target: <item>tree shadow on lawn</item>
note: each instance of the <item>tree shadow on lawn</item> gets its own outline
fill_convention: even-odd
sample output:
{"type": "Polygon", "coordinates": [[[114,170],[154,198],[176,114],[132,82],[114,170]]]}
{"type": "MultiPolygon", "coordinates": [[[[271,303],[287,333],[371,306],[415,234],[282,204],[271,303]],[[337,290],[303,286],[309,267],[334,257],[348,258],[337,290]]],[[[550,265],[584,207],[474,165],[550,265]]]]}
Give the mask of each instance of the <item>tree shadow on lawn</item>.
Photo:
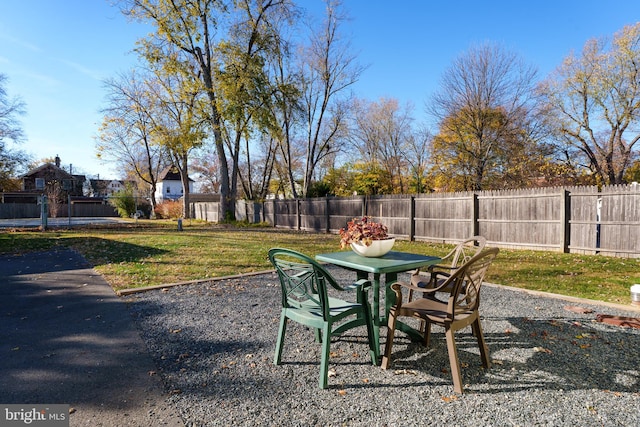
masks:
{"type": "Polygon", "coordinates": [[[143,260],[149,257],[163,254],[169,251],[152,247],[107,239],[92,237],[73,237],[65,240],[65,245],[72,247],[81,253],[95,266],[111,263],[132,262],[143,260]]]}

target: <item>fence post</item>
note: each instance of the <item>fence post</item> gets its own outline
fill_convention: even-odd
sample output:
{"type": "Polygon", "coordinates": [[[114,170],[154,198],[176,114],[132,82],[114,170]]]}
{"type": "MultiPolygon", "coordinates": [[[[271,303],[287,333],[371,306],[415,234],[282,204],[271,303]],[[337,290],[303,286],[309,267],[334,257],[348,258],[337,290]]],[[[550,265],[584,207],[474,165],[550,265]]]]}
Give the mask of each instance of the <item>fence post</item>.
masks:
{"type": "Polygon", "coordinates": [[[301,206],[300,199],[296,199],[296,214],[297,226],[297,230],[301,230],[301,213],[300,208],[301,206]]]}
{"type": "Polygon", "coordinates": [[[561,215],[562,240],[562,244],[561,248],[564,253],[569,253],[570,249],[571,227],[570,228],[571,206],[570,191],[564,189],[561,194],[562,198],[561,215]]]}
{"type": "Polygon", "coordinates": [[[272,208],[273,224],[274,229],[277,225],[277,199],[274,198],[272,202],[272,208]]]}
{"type": "Polygon", "coordinates": [[[479,196],[477,192],[473,192],[473,208],[472,217],[473,215],[472,222],[472,236],[476,236],[480,234],[479,208],[479,196]]]}
{"type": "Polygon", "coordinates": [[[414,241],[415,239],[415,196],[411,195],[409,201],[410,205],[409,214],[409,222],[410,220],[409,229],[409,241],[414,241]]]}
{"type": "Polygon", "coordinates": [[[330,211],[329,213],[330,207],[329,198],[327,195],[325,198],[325,211],[326,229],[325,231],[327,234],[330,233],[330,211]]]}

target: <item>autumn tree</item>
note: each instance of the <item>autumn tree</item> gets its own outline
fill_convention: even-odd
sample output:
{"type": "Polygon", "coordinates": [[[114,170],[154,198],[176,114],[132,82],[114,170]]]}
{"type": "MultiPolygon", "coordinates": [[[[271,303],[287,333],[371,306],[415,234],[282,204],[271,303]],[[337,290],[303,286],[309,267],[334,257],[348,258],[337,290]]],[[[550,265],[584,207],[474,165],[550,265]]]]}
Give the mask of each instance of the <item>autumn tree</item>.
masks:
{"type": "Polygon", "coordinates": [[[153,130],[155,138],[170,156],[172,165],[177,168],[181,179],[182,193],[183,217],[189,217],[190,188],[189,163],[191,152],[202,145],[207,136],[206,129],[206,121],[202,113],[203,109],[203,97],[198,84],[192,80],[193,72],[184,70],[185,63],[170,65],[170,61],[164,63],[162,67],[154,70],[155,78],[149,86],[154,100],[154,111],[153,130]]]}
{"type": "Polygon", "coordinates": [[[174,64],[183,64],[182,69],[191,71],[193,80],[199,82],[208,101],[207,118],[216,153],[220,180],[221,210],[225,219],[233,219],[235,215],[236,184],[239,168],[237,140],[242,137],[243,122],[247,117],[244,101],[253,102],[254,89],[260,89],[253,79],[260,74],[255,72],[260,68],[263,42],[270,39],[267,22],[271,14],[285,13],[291,5],[290,0],[252,0],[233,2],[221,2],[213,0],[123,0],[126,15],[152,23],[157,32],[140,41],[138,50],[149,63],[162,63],[168,60],[174,64]],[[230,75],[234,75],[240,80],[230,85],[230,75]],[[238,37],[246,37],[242,43],[238,43],[238,37]],[[234,130],[234,136],[229,132],[225,136],[225,130],[234,130]]]}
{"type": "Polygon", "coordinates": [[[192,69],[194,81],[199,81],[208,99],[208,118],[214,141],[220,175],[221,210],[225,218],[232,219],[235,215],[235,195],[231,190],[231,177],[236,171],[230,167],[222,134],[222,119],[219,106],[219,87],[217,79],[220,64],[216,48],[228,14],[227,5],[215,0],[125,0],[121,2],[123,13],[132,18],[151,23],[156,28],[156,32],[139,41],[138,51],[151,64],[161,64],[168,59],[174,64],[181,61],[187,64],[191,62],[197,65],[193,69],[185,65],[185,70],[192,69]]]}
{"type": "Polygon", "coordinates": [[[260,189],[254,188],[255,181],[254,174],[264,177],[265,172],[261,167],[264,163],[260,162],[264,156],[267,166],[273,162],[273,145],[267,142],[272,138],[268,136],[278,132],[276,118],[271,107],[274,93],[279,90],[277,81],[272,79],[270,62],[277,60],[285,42],[282,35],[298,13],[290,1],[255,1],[244,0],[236,2],[236,12],[229,38],[218,46],[224,67],[219,74],[220,88],[220,104],[224,121],[224,136],[234,164],[238,164],[237,174],[232,177],[231,187],[233,192],[237,192],[239,179],[245,198],[256,199],[264,185],[259,185],[260,189]]]}
{"type": "Polygon", "coordinates": [[[456,190],[481,190],[490,186],[492,180],[505,168],[504,157],[511,144],[534,144],[538,141],[530,131],[535,128],[531,114],[535,107],[534,88],[536,80],[536,71],[522,62],[515,54],[506,51],[497,45],[485,44],[473,48],[456,59],[443,75],[441,85],[428,106],[428,111],[438,120],[438,134],[434,137],[432,148],[436,185],[442,188],[444,183],[456,190]]]}
{"type": "Polygon", "coordinates": [[[637,146],[640,139],[640,23],[624,27],[611,39],[592,39],[586,43],[580,56],[571,55],[566,58],[561,66],[541,85],[540,90],[546,101],[546,113],[559,141],[558,149],[563,150],[580,161],[580,166],[587,169],[603,184],[619,184],[625,182],[625,172],[637,155],[637,146]]]}

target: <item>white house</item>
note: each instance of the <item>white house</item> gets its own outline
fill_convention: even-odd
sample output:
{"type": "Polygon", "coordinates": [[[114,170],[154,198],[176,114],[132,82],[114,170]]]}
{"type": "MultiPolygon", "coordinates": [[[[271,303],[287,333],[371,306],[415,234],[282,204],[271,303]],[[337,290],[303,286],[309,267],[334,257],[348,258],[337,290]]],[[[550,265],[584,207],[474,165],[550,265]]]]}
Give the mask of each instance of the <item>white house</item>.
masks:
{"type": "MultiPolygon", "coordinates": [[[[169,166],[162,171],[159,176],[155,194],[156,202],[161,203],[164,201],[170,200],[174,201],[180,199],[183,195],[183,189],[179,171],[176,166],[169,166]]],[[[193,193],[193,180],[189,177],[189,193],[193,193]]]]}
{"type": "Polygon", "coordinates": [[[131,185],[135,185],[134,181],[129,182],[122,180],[110,180],[90,179],[91,193],[92,197],[107,197],[111,196],[116,193],[125,189],[127,184],[131,185]]]}

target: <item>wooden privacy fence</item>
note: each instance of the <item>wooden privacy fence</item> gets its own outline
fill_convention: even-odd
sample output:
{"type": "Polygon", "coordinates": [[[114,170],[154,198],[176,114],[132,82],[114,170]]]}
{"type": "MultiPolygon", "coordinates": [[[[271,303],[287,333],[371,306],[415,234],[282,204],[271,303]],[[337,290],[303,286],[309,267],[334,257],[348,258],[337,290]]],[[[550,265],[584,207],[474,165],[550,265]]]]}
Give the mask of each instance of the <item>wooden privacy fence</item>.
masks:
{"type": "Polygon", "coordinates": [[[254,222],[264,221],[276,227],[314,232],[336,233],[352,218],[368,214],[388,226],[391,235],[412,240],[451,243],[456,243],[470,236],[479,234],[485,237],[491,245],[508,248],[543,250],[589,254],[602,254],[621,257],[640,257],[640,185],[606,186],[600,190],[596,187],[559,187],[518,190],[425,194],[413,195],[335,197],[286,200],[268,200],[262,203],[240,201],[236,207],[237,218],[254,222]]]}
{"type": "MultiPolygon", "coordinates": [[[[115,217],[119,216],[115,208],[111,205],[97,204],[72,203],[70,210],[68,204],[61,204],[57,206],[56,217],[68,217],[70,212],[72,217],[115,217]]],[[[41,215],[41,206],[34,203],[0,203],[0,219],[31,218],[39,218],[41,215]]],[[[51,217],[55,216],[50,212],[47,214],[51,217]]]]}

